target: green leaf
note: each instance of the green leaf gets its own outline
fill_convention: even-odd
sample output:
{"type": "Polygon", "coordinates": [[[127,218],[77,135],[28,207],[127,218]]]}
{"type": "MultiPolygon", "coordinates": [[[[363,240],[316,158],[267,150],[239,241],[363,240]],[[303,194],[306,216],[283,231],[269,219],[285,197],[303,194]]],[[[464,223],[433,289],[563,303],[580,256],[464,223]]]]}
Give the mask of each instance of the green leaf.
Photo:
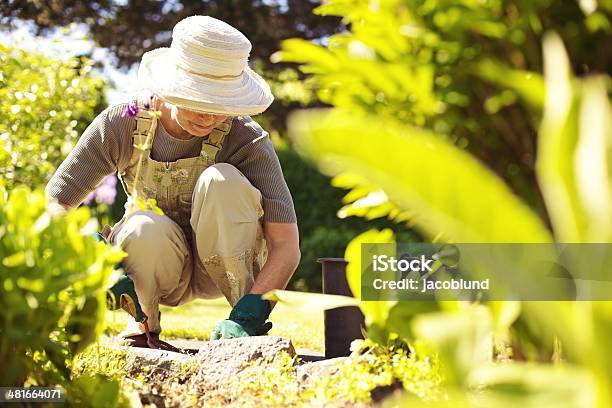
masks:
{"type": "Polygon", "coordinates": [[[443,234],[443,239],[456,242],[552,242],[552,237],[540,220],[498,177],[468,154],[452,145],[437,135],[387,121],[381,123],[377,117],[352,113],[336,109],[331,111],[307,111],[292,115],[289,124],[291,137],[302,153],[316,162],[322,172],[332,176],[348,171],[365,179],[369,184],[379,186],[397,206],[414,214],[413,223],[430,238],[443,234]]]}
{"type": "Polygon", "coordinates": [[[603,77],[591,77],[581,81],[581,103],[579,109],[579,137],[576,145],[574,165],[577,188],[576,194],[585,213],[586,221],[586,227],[583,235],[586,242],[612,242],[612,109],[608,95],[608,81],[603,77]]]}
{"type": "Polygon", "coordinates": [[[325,294],[300,292],[281,290],[272,290],[262,295],[263,299],[279,302],[293,308],[297,311],[304,312],[319,312],[336,308],[350,306],[359,306],[359,300],[355,298],[346,296],[325,294]]]}
{"type": "Polygon", "coordinates": [[[304,70],[310,73],[332,71],[339,69],[339,63],[336,57],[324,48],[302,39],[289,39],[282,42],[283,51],[276,53],[273,58],[274,62],[284,61],[301,62],[309,61],[309,68],[304,70]]]}
{"type": "Polygon", "coordinates": [[[465,386],[468,382],[473,369],[491,362],[493,349],[491,332],[492,326],[490,314],[486,308],[479,306],[468,306],[459,311],[424,314],[415,317],[412,324],[414,333],[417,337],[434,346],[439,353],[441,365],[445,372],[447,382],[452,385],[465,386]]]}
{"type": "Polygon", "coordinates": [[[583,242],[586,218],[578,198],[575,174],[572,164],[578,136],[578,105],[577,96],[573,87],[569,62],[560,38],[550,33],[544,40],[544,68],[547,87],[546,102],[543,119],[540,127],[538,155],[536,166],[537,174],[552,222],[556,237],[560,242],[583,242]]]}
{"type": "Polygon", "coordinates": [[[494,329],[495,333],[502,336],[506,334],[511,326],[520,314],[521,308],[520,302],[516,301],[493,301],[487,302],[487,306],[491,312],[492,316],[494,329]]]}
{"type": "Polygon", "coordinates": [[[486,387],[479,396],[480,406],[511,407],[566,407],[570,408],[593,407],[598,406],[595,398],[596,392],[596,384],[593,377],[586,370],[570,365],[556,366],[528,363],[513,363],[501,366],[487,365],[476,369],[470,379],[473,386],[486,387]]]}
{"type": "Polygon", "coordinates": [[[19,266],[25,264],[25,259],[26,259],[24,250],[19,252],[14,254],[13,254],[2,259],[2,265],[10,268],[19,266]]]}
{"type": "Polygon", "coordinates": [[[384,191],[369,183],[362,177],[347,172],[343,172],[333,178],[331,184],[336,187],[352,190],[343,198],[343,202],[349,203],[336,212],[339,218],[346,218],[352,216],[359,216],[368,219],[373,219],[386,216],[396,222],[403,222],[408,221],[411,217],[410,211],[404,211],[390,201],[384,191]]]}
{"type": "Polygon", "coordinates": [[[388,316],[387,323],[389,330],[398,334],[404,338],[411,340],[417,340],[413,331],[412,322],[414,318],[422,314],[436,312],[440,310],[440,302],[432,301],[405,301],[396,303],[390,310],[388,316]]]}
{"type": "Polygon", "coordinates": [[[476,70],[478,74],[483,78],[502,87],[516,91],[529,105],[539,111],[543,110],[545,95],[545,83],[543,77],[535,72],[512,69],[498,61],[491,59],[485,59],[478,63],[476,70]]]}

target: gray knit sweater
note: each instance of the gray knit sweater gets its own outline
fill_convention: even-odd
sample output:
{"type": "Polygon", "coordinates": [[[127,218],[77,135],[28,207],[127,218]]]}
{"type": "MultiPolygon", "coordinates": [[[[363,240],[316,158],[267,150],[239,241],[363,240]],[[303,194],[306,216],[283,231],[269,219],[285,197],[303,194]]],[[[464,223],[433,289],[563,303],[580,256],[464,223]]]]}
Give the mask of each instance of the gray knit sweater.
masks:
{"type": "MultiPolygon", "coordinates": [[[[133,151],[132,136],[136,123],[134,118],[121,116],[127,102],[109,107],[98,115],[85,131],[75,147],[54,174],[46,187],[46,193],[60,202],[72,206],[78,206],[102,181],[108,175],[122,171],[127,167],[133,151]]],[[[251,118],[247,116],[233,118],[232,126],[217,157],[217,161],[231,164],[238,168],[262,194],[265,221],[283,223],[296,223],[296,217],[291,195],[284,179],[278,158],[267,133],[251,118]]],[[[194,137],[188,140],[177,139],[169,134],[159,121],[150,157],[154,160],[170,162],[183,158],[195,157],[200,154],[202,141],[207,138],[194,137]]]]}

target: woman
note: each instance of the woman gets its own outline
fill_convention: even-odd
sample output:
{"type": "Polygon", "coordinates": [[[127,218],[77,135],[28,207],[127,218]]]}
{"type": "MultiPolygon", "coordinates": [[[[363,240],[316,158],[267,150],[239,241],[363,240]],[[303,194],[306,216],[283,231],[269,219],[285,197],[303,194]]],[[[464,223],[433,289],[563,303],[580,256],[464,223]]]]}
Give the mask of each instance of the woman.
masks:
{"type": "MultiPolygon", "coordinates": [[[[248,116],[263,112],[274,100],[266,82],[247,66],[251,43],[242,33],[222,21],[206,16],[191,16],[174,26],[171,47],[155,49],[143,55],[138,74],[139,84],[148,92],[128,103],[111,106],[97,116],[47,185],[50,207],[64,210],[77,206],[110,174],[117,172],[129,197],[124,218],[111,229],[109,243],[121,246],[128,255],[122,264],[133,282],[151,331],[160,335],[159,304],[175,306],[196,298],[214,298],[224,296],[233,307],[229,318],[219,323],[211,335],[213,339],[265,334],[272,326],[267,320],[272,306],[259,295],[273,289],[284,288],[296,268],[300,258],[296,217],[290,193],[284,180],[278,159],[266,132],[248,116]],[[163,214],[141,203],[154,198],[163,214]]],[[[121,335],[135,345],[146,345],[143,325],[132,319],[121,335]]]]}

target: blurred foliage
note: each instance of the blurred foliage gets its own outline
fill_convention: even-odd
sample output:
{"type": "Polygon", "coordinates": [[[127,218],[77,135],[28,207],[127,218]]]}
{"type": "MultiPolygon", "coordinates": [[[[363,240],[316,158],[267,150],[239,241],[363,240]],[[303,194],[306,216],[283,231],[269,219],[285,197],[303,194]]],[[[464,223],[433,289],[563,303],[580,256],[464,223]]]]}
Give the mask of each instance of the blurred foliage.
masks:
{"type": "MultiPolygon", "coordinates": [[[[326,47],[298,40],[286,41],[280,58],[304,62],[303,70],[312,74],[319,84],[319,97],[336,106],[330,111],[301,113],[292,117],[289,127],[299,152],[315,162],[323,173],[334,177],[335,183],[350,188],[347,213],[387,215],[401,223],[410,219],[427,239],[448,242],[612,242],[612,113],[610,102],[609,54],[601,56],[609,41],[609,2],[582,3],[548,1],[526,2],[517,1],[476,3],[471,1],[379,2],[375,8],[370,1],[330,1],[318,11],[344,15],[352,31],[332,37],[326,47]],[[500,176],[513,183],[489,161],[480,148],[467,153],[457,138],[471,121],[477,126],[468,133],[477,140],[507,141],[500,119],[517,126],[516,141],[528,137],[534,147],[529,185],[542,190],[542,205],[533,206],[530,193],[517,197],[500,176]],[[473,112],[452,102],[451,91],[464,96],[465,107],[478,107],[473,112]],[[559,18],[572,19],[579,30],[570,36],[559,18]],[[515,95],[492,110],[490,96],[515,95]],[[465,60],[463,53],[475,44],[481,46],[473,56],[465,60]],[[516,25],[525,38],[513,40],[512,30],[516,25]],[[475,90],[488,86],[485,98],[476,98],[475,90]],[[601,72],[578,80],[572,73],[601,72]],[[419,54],[429,52],[431,58],[418,63],[419,54]],[[441,86],[438,75],[447,75],[447,86],[441,86]],[[569,44],[570,60],[561,37],[569,44]],[[509,107],[522,113],[514,118],[509,107]],[[546,31],[555,27],[561,36],[546,31]],[[509,45],[510,39],[523,47],[509,45]]],[[[612,406],[612,355],[609,351],[609,337],[612,332],[612,302],[493,302],[485,304],[454,302],[360,302],[369,338],[384,346],[392,336],[427,342],[437,351],[448,395],[438,406],[467,407],[559,406],[563,407],[612,406]],[[501,364],[493,362],[493,336],[507,338],[519,357],[549,364],[512,362],[501,364]]],[[[361,243],[398,242],[392,230],[372,230],[355,237],[346,249],[347,279],[355,296],[360,295],[361,243]]],[[[298,306],[310,304],[309,294],[290,294],[277,291],[269,296],[298,306]]],[[[314,295],[317,308],[342,306],[340,298],[314,295]]],[[[389,405],[424,406],[420,400],[405,396],[389,405]]],[[[501,146],[494,157],[498,160],[512,148],[501,146]]],[[[356,301],[346,298],[346,306],[356,301]]]]}
{"type": "Polygon", "coordinates": [[[567,45],[574,69],[578,73],[606,73],[612,71],[612,37],[610,29],[612,5],[609,1],[594,2],[580,1],[531,0],[517,1],[491,0],[482,2],[441,0],[411,1],[386,0],[374,3],[360,0],[327,1],[316,13],[341,16],[348,30],[332,36],[320,45],[301,39],[286,40],[274,60],[303,63],[300,68],[314,82],[319,100],[332,105],[377,115],[376,126],[382,122],[398,122],[432,130],[451,141],[456,146],[467,149],[504,179],[514,191],[545,219],[546,213],[535,176],[536,139],[544,92],[542,81],[531,72],[542,72],[541,41],[546,30],[557,31],[567,45]]]}
{"type": "Polygon", "coordinates": [[[277,100],[286,105],[308,106],[317,102],[314,88],[315,84],[312,78],[302,80],[299,72],[295,69],[289,67],[282,70],[275,75],[271,75],[266,79],[270,86],[273,94],[277,100]]]}
{"type": "MultiPolygon", "coordinates": [[[[278,132],[283,138],[286,134],[286,119],[290,112],[295,109],[318,106],[322,105],[315,95],[315,83],[312,79],[307,78],[296,68],[286,64],[274,66],[275,70],[270,69],[266,70],[263,64],[255,64],[255,68],[264,78],[269,85],[274,96],[275,100],[269,108],[261,115],[257,117],[257,122],[265,122],[265,129],[274,132],[278,132]]],[[[298,156],[298,161],[303,159],[298,156]]]]}
{"type": "Polygon", "coordinates": [[[2,287],[0,298],[0,358],[3,363],[1,379],[2,385],[21,386],[25,384],[40,386],[63,385],[74,395],[94,395],[86,389],[98,389],[103,380],[92,378],[71,382],[70,361],[86,346],[95,340],[100,332],[105,311],[105,290],[115,263],[121,260],[124,254],[120,249],[108,247],[89,237],[96,231],[97,224],[86,207],[73,210],[65,216],[52,216],[45,211],[46,201],[44,192],[40,189],[33,191],[23,186],[17,186],[9,194],[4,188],[0,189],[0,280],[2,287]]]}
{"type": "Polygon", "coordinates": [[[341,207],[340,203],[346,191],[329,186],[330,178],[320,173],[310,164],[303,159],[289,144],[274,136],[274,143],[283,171],[284,176],[291,192],[298,220],[300,239],[301,261],[289,284],[289,288],[297,290],[306,290],[320,293],[322,286],[321,266],[316,260],[325,257],[343,257],[346,246],[355,235],[369,228],[392,228],[403,242],[411,242],[419,239],[418,235],[385,219],[377,219],[369,221],[355,217],[344,219],[339,218],[337,214],[341,207]]]}
{"type": "Polygon", "coordinates": [[[2,66],[0,73],[0,97],[2,101],[0,112],[0,185],[10,189],[19,184],[24,184],[34,187],[45,185],[55,170],[74,146],[80,135],[94,118],[95,114],[103,109],[105,105],[104,93],[105,81],[91,76],[91,64],[88,60],[75,58],[64,61],[47,57],[41,54],[4,46],[0,44],[0,62],[2,66]]]}

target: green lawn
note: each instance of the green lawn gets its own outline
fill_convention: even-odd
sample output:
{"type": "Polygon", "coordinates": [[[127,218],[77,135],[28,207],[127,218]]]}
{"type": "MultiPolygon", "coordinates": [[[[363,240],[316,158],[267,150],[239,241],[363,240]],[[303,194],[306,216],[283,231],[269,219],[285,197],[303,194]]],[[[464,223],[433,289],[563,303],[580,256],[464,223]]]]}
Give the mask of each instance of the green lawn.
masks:
{"type": "MultiPolygon", "coordinates": [[[[212,300],[197,300],[178,307],[161,307],[162,318],[161,322],[163,330],[162,337],[167,339],[178,338],[208,340],[213,329],[217,322],[228,317],[231,308],[224,298],[212,300]]],[[[290,338],[296,348],[305,348],[321,352],[324,350],[323,313],[298,313],[284,305],[276,304],[270,318],[274,325],[269,334],[290,338]]],[[[107,329],[109,333],[115,334],[121,331],[125,324],[128,316],[123,310],[114,312],[107,312],[107,329]]]]}

